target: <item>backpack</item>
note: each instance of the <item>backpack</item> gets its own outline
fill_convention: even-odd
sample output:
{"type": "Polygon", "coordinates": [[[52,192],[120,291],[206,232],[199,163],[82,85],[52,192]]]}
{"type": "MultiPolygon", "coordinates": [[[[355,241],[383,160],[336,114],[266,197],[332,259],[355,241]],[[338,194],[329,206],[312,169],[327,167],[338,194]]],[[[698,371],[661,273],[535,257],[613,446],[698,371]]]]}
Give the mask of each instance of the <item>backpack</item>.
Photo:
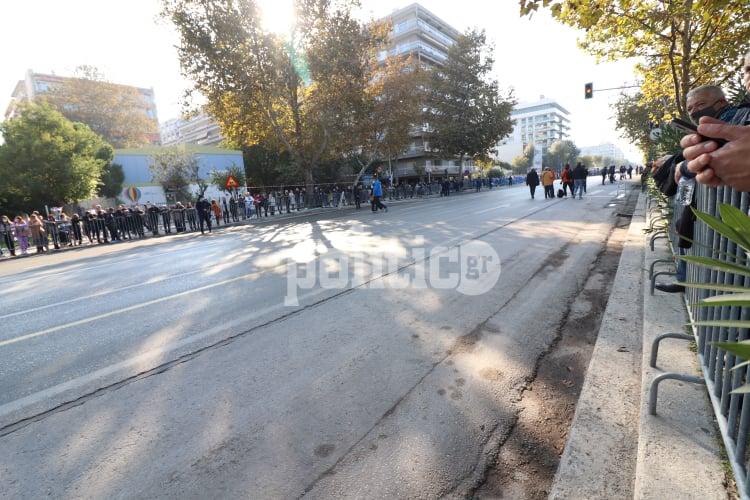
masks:
{"type": "Polygon", "coordinates": [[[562,198],[564,195],[564,190],[559,188],[557,192],[557,196],[558,198],[562,198]]]}

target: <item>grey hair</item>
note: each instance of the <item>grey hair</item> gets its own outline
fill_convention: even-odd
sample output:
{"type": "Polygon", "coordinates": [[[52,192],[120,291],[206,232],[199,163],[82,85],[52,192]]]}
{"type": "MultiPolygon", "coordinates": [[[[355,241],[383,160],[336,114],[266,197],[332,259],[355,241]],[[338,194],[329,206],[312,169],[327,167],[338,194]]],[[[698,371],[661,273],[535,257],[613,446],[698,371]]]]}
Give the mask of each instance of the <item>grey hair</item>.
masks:
{"type": "Polygon", "coordinates": [[[704,85],[690,90],[685,98],[689,99],[697,94],[705,93],[709,95],[715,99],[726,99],[724,92],[720,86],[716,85],[704,85]]]}

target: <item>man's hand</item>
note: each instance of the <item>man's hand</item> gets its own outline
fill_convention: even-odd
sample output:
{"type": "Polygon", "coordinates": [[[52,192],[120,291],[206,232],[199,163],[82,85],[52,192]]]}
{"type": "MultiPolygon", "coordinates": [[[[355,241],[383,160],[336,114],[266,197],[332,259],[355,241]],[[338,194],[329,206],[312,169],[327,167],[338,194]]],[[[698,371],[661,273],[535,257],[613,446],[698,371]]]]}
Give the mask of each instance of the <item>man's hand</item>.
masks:
{"type": "Polygon", "coordinates": [[[682,138],[681,145],[684,149],[683,156],[689,161],[687,169],[698,174],[695,180],[713,187],[726,184],[740,191],[750,191],[750,127],[736,126],[729,125],[719,120],[707,117],[702,117],[698,129],[700,135],[694,134],[682,138]],[[728,143],[720,149],[715,141],[707,140],[701,141],[701,136],[726,139],[728,143]]]}

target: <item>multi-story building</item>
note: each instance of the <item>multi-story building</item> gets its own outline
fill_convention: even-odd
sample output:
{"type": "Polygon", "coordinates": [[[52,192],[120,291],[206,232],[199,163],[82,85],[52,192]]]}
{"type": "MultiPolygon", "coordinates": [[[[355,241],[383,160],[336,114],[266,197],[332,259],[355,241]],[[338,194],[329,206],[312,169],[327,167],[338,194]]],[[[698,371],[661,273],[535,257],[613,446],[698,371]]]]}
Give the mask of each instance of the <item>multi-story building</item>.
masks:
{"type": "Polygon", "coordinates": [[[499,160],[510,162],[515,158],[521,155],[528,144],[534,144],[536,150],[544,154],[551,144],[556,141],[569,138],[570,120],[570,113],[555,100],[540,96],[539,100],[534,102],[517,104],[511,114],[514,124],[514,128],[511,135],[498,143],[496,157],[499,160]]]}
{"type": "Polygon", "coordinates": [[[622,150],[614,144],[610,143],[604,143],[593,146],[581,147],[581,156],[598,156],[610,158],[619,162],[624,162],[626,158],[622,150]]]}
{"type": "Polygon", "coordinates": [[[223,139],[219,126],[212,117],[204,113],[188,118],[178,118],[167,121],[160,126],[161,140],[162,145],[167,146],[182,144],[215,145],[220,143],[223,139]]]}
{"type": "MultiPolygon", "coordinates": [[[[5,118],[10,119],[17,115],[19,104],[32,101],[38,96],[61,84],[71,78],[50,74],[36,73],[28,69],[24,79],[19,81],[13,91],[10,102],[5,113],[5,118]]],[[[157,111],[153,89],[134,87],[118,84],[119,86],[133,88],[138,92],[142,100],[142,105],[138,108],[147,115],[155,124],[158,123],[157,111]]],[[[149,134],[149,142],[156,144],[160,141],[158,133],[149,134]]]]}
{"type": "MultiPolygon", "coordinates": [[[[462,36],[460,32],[419,4],[415,3],[395,11],[381,20],[392,24],[388,48],[379,54],[379,59],[383,62],[387,57],[412,56],[420,64],[432,67],[440,67],[446,62],[448,49],[462,36]]],[[[411,136],[412,141],[409,147],[392,162],[393,174],[395,178],[404,177],[414,177],[429,174],[436,176],[461,174],[460,162],[456,159],[440,159],[431,154],[426,134],[429,129],[429,124],[415,123],[411,136]]],[[[471,160],[464,160],[464,168],[473,171],[474,166],[471,160]]]]}

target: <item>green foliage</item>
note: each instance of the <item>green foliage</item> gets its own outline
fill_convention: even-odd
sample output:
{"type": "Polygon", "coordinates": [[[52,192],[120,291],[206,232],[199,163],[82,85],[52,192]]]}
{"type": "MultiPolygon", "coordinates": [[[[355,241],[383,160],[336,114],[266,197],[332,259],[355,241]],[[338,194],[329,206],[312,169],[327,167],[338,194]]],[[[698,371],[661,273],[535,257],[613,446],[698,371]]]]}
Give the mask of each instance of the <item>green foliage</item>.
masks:
{"type": "MultiPolygon", "coordinates": [[[[502,167],[498,166],[492,168],[487,172],[487,176],[491,178],[501,178],[505,177],[505,171],[502,167]]],[[[509,163],[508,166],[510,166],[509,163]]]]}
{"type": "Polygon", "coordinates": [[[613,158],[607,156],[595,155],[584,155],[576,158],[575,163],[579,162],[588,168],[600,168],[607,167],[611,165],[616,165],[621,162],[613,158]]]}
{"type": "MultiPolygon", "coordinates": [[[[654,101],[647,100],[641,91],[634,95],[621,94],[617,101],[612,106],[615,114],[616,126],[623,136],[639,148],[647,159],[653,159],[659,156],[656,150],[655,144],[651,137],[651,124],[659,125],[667,121],[668,111],[674,107],[669,99],[662,99],[654,101]]],[[[671,149],[670,154],[675,151],[671,149]]]]}
{"type": "Polygon", "coordinates": [[[98,188],[98,196],[109,198],[117,198],[122,191],[122,186],[125,178],[122,166],[118,164],[109,163],[104,166],[98,188]]]}
{"type": "Polygon", "coordinates": [[[274,148],[271,144],[259,143],[242,149],[247,184],[252,186],[271,185],[275,183],[298,183],[303,180],[303,174],[299,167],[292,162],[288,152],[274,148]]]}
{"type": "Polygon", "coordinates": [[[487,45],[484,32],[468,31],[448,50],[448,57],[443,67],[432,71],[427,94],[426,119],[432,130],[427,134],[431,149],[447,157],[474,158],[487,157],[500,139],[510,134],[513,128],[510,114],[515,103],[511,92],[501,97],[497,82],[490,77],[494,60],[487,45]]]}
{"type": "Polygon", "coordinates": [[[532,166],[535,152],[535,148],[533,144],[529,143],[524,149],[523,154],[513,159],[512,164],[512,170],[515,175],[525,175],[530,167],[532,166]]]}
{"type": "Polygon", "coordinates": [[[164,148],[164,149],[153,156],[152,162],[149,167],[152,175],[152,181],[160,184],[167,193],[173,193],[177,201],[189,201],[193,198],[188,188],[192,183],[199,184],[200,191],[205,192],[206,185],[204,180],[199,178],[199,166],[196,157],[178,146],[164,148]]]}
{"type": "Polygon", "coordinates": [[[552,143],[543,157],[543,164],[560,170],[565,164],[569,164],[574,167],[578,158],[580,151],[572,141],[568,140],[559,140],[552,143]]]}
{"type": "MultiPolygon", "coordinates": [[[[727,204],[720,204],[719,209],[720,219],[711,215],[693,209],[697,218],[719,234],[725,237],[746,251],[750,248],[750,217],[737,208],[727,204]]],[[[685,287],[719,291],[724,293],[706,298],[693,305],[700,307],[750,307],[750,293],[747,288],[721,284],[697,283],[683,283],[685,287]]],[[[682,260],[707,269],[743,276],[750,277],[750,267],[714,258],[702,256],[678,256],[682,260]]],[[[750,358],[750,340],[739,342],[713,342],[714,345],[744,360],[741,366],[747,365],[750,358]]],[[[750,328],[750,321],[736,320],[709,320],[691,322],[694,327],[750,328]]],[[[736,393],[745,393],[750,392],[750,384],[746,384],[731,392],[736,393]]]]}
{"type": "Polygon", "coordinates": [[[32,103],[22,106],[20,116],[0,124],[4,142],[0,149],[0,198],[5,199],[9,210],[24,211],[41,210],[45,205],[60,206],[89,198],[95,195],[104,169],[112,160],[113,151],[110,145],[105,142],[87,126],[81,123],[73,123],[46,103],[32,103]]]}
{"type": "Polygon", "coordinates": [[[662,157],[662,156],[675,154],[675,152],[681,151],[680,141],[686,133],[668,124],[663,124],[660,128],[660,132],[657,138],[652,144],[652,148],[656,158],[662,157]]]}

